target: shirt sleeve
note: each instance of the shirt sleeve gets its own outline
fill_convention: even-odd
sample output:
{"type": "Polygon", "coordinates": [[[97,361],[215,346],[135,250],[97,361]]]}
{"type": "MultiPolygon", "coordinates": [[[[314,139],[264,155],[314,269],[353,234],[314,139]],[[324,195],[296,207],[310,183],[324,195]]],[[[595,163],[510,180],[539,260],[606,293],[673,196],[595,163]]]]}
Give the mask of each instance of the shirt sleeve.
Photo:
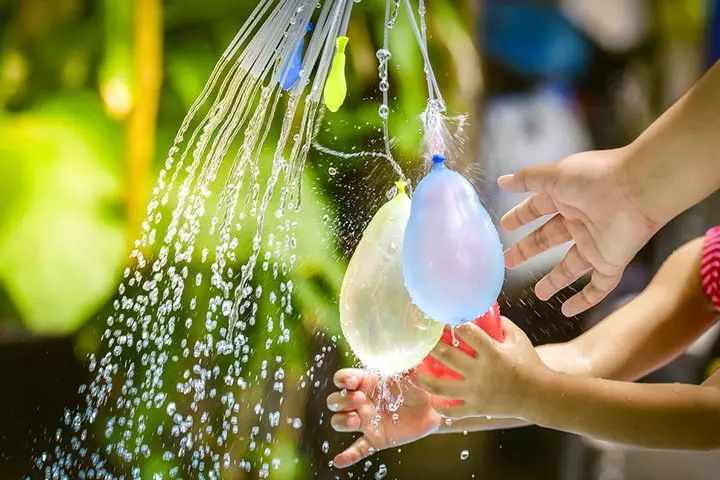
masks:
{"type": "Polygon", "coordinates": [[[701,264],[701,277],[703,289],[718,310],[720,310],[720,226],[716,226],[706,233],[701,264]]]}

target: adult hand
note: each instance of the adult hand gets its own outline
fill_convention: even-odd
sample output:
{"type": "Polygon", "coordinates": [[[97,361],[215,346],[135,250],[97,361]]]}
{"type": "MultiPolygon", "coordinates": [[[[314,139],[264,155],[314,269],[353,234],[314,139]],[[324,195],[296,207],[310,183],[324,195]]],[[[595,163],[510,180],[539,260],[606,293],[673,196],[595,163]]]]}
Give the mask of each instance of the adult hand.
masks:
{"type": "Polygon", "coordinates": [[[335,413],[331,420],[332,427],[339,432],[360,432],[364,434],[347,449],[335,457],[334,465],[339,468],[344,468],[352,465],[383,449],[400,446],[418,440],[436,432],[441,424],[441,417],[432,407],[430,394],[416,386],[412,377],[405,378],[399,384],[403,397],[402,406],[394,413],[398,416],[393,419],[393,414],[383,407],[378,413],[375,399],[378,394],[378,378],[362,370],[354,369],[344,369],[337,372],[334,377],[334,384],[343,391],[332,393],[327,400],[328,408],[335,413]]]}
{"type": "Polygon", "coordinates": [[[582,290],[564,303],[562,310],[566,316],[574,316],[597,304],[617,286],[624,270],[637,253],[667,220],[652,217],[650,209],[640,201],[639,182],[628,176],[624,160],[626,149],[615,150],[584,152],[557,162],[526,168],[513,175],[498,178],[499,187],[512,192],[534,192],[531,196],[504,216],[500,224],[507,230],[512,232],[543,216],[554,215],[547,222],[506,251],[506,267],[513,269],[533,257],[551,248],[570,242],[574,243],[562,261],[535,286],[536,296],[545,301],[587,273],[592,273],[591,281],[582,290]]]}

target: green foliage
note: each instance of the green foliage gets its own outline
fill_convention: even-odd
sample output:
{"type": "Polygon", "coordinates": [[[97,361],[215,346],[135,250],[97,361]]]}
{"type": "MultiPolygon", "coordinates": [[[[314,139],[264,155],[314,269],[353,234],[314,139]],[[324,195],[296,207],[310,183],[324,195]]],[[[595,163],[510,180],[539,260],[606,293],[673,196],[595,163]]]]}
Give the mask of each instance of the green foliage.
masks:
{"type": "Polygon", "coordinates": [[[0,125],[0,178],[4,179],[0,194],[0,205],[4,205],[0,217],[0,279],[11,296],[29,328],[35,332],[61,334],[73,331],[97,311],[117,283],[117,273],[124,260],[123,222],[118,210],[121,200],[121,184],[117,149],[119,128],[106,119],[101,105],[95,97],[82,96],[62,97],[18,115],[6,117],[0,125]]]}
{"type": "MultiPolygon", "coordinates": [[[[0,300],[7,297],[13,305],[0,305],[0,328],[7,312],[18,312],[27,330],[40,334],[70,334],[81,329],[77,344],[80,352],[100,349],[100,338],[128,253],[126,154],[129,148],[124,121],[138,93],[133,90],[135,4],[129,0],[25,0],[12,6],[0,3],[0,253],[0,300]]],[[[262,360],[281,356],[288,386],[306,373],[312,337],[320,332],[339,337],[337,303],[346,259],[337,253],[337,243],[352,231],[353,239],[384,199],[383,193],[396,178],[373,179],[381,193],[361,185],[351,194],[327,177],[328,166],[355,173],[355,184],[376,175],[379,159],[336,160],[310,152],[303,184],[303,209],[277,219],[278,194],[268,208],[259,260],[253,284],[263,287],[256,324],[246,331],[253,355],[247,371],[259,373],[262,360]],[[292,342],[276,344],[277,334],[266,331],[264,318],[277,315],[280,306],[267,300],[270,290],[280,296],[279,283],[262,265],[270,234],[285,236],[285,221],[297,222],[294,266],[282,280],[293,282],[293,318],[286,322],[292,342]],[[352,209],[343,203],[344,196],[362,192],[352,209]],[[342,215],[345,220],[336,224],[326,221],[342,215]]],[[[253,7],[254,1],[204,0],[170,0],[165,2],[163,85],[160,103],[152,181],[161,165],[182,119],[202,88],[219,56],[253,7]]],[[[382,43],[381,0],[366,0],[355,5],[348,49],[348,100],[338,113],[327,116],[320,142],[338,151],[381,150],[376,48],[382,43]]],[[[393,32],[391,72],[391,134],[398,139],[394,152],[407,169],[415,168],[421,139],[419,114],[425,107],[427,88],[420,52],[413,39],[406,12],[402,12],[393,32]]],[[[462,34],[462,14],[438,1],[437,14],[449,28],[429,27],[441,46],[432,58],[441,83],[454,83],[460,59],[446,47],[462,34]]],[[[279,478],[304,478],[309,473],[294,443],[293,432],[281,432],[271,456],[282,459],[279,478]]],[[[181,338],[191,343],[203,326],[203,312],[187,312],[196,321],[191,328],[177,328],[177,342],[171,347],[179,360],[169,363],[164,373],[164,385],[173,385],[194,362],[179,355],[181,338]]],[[[237,270],[251,256],[255,220],[248,218],[238,236],[240,248],[233,268],[237,270]]],[[[199,305],[207,305],[212,292],[206,280],[200,288],[190,284],[184,293],[184,306],[195,296],[199,305]]],[[[165,408],[139,408],[151,431],[166,422],[165,408]]],[[[255,402],[267,403],[272,391],[242,391],[244,407],[251,410],[255,402]]],[[[167,472],[172,466],[153,455],[141,465],[143,472],[167,472]]],[[[204,228],[197,240],[196,253],[207,247],[212,253],[218,239],[204,228]]],[[[194,257],[189,276],[211,277],[210,266],[194,257]]],[[[305,399],[297,392],[286,392],[285,408],[301,409],[305,399]]],[[[99,420],[96,438],[102,443],[105,428],[99,420]]],[[[265,186],[269,169],[263,167],[259,185],[265,186]]],[[[151,449],[156,453],[163,441],[158,434],[151,449]]],[[[270,165],[269,148],[260,160],[264,166],[270,165]]],[[[208,210],[215,206],[217,196],[207,200],[208,210]]],[[[169,220],[172,200],[162,216],[169,220]]]]}

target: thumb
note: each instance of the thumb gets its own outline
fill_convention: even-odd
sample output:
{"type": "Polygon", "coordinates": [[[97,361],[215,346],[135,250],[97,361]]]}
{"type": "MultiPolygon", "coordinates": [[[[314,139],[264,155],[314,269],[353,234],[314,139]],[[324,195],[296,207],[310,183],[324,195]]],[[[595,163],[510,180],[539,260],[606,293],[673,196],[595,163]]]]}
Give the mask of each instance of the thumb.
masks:
{"type": "Polygon", "coordinates": [[[521,341],[529,341],[524,331],[509,319],[503,316],[501,318],[501,324],[504,334],[504,343],[517,343],[521,341]]]}
{"type": "Polygon", "coordinates": [[[530,167],[524,168],[519,171],[515,174],[505,175],[498,178],[498,185],[505,190],[516,193],[533,192],[551,193],[554,184],[558,176],[557,162],[552,162],[530,167]]]}

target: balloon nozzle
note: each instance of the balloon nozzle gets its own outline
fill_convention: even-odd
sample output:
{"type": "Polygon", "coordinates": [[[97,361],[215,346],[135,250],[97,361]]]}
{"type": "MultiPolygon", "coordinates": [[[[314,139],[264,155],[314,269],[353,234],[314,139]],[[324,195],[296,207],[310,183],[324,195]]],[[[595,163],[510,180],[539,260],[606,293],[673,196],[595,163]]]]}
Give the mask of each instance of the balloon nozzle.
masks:
{"type": "Polygon", "coordinates": [[[440,154],[439,153],[435,153],[432,157],[433,163],[437,165],[445,162],[445,158],[440,154]]]}
{"type": "Polygon", "coordinates": [[[406,192],[407,182],[401,181],[399,181],[395,183],[395,184],[398,190],[398,195],[405,194],[406,194],[406,192]]]}

